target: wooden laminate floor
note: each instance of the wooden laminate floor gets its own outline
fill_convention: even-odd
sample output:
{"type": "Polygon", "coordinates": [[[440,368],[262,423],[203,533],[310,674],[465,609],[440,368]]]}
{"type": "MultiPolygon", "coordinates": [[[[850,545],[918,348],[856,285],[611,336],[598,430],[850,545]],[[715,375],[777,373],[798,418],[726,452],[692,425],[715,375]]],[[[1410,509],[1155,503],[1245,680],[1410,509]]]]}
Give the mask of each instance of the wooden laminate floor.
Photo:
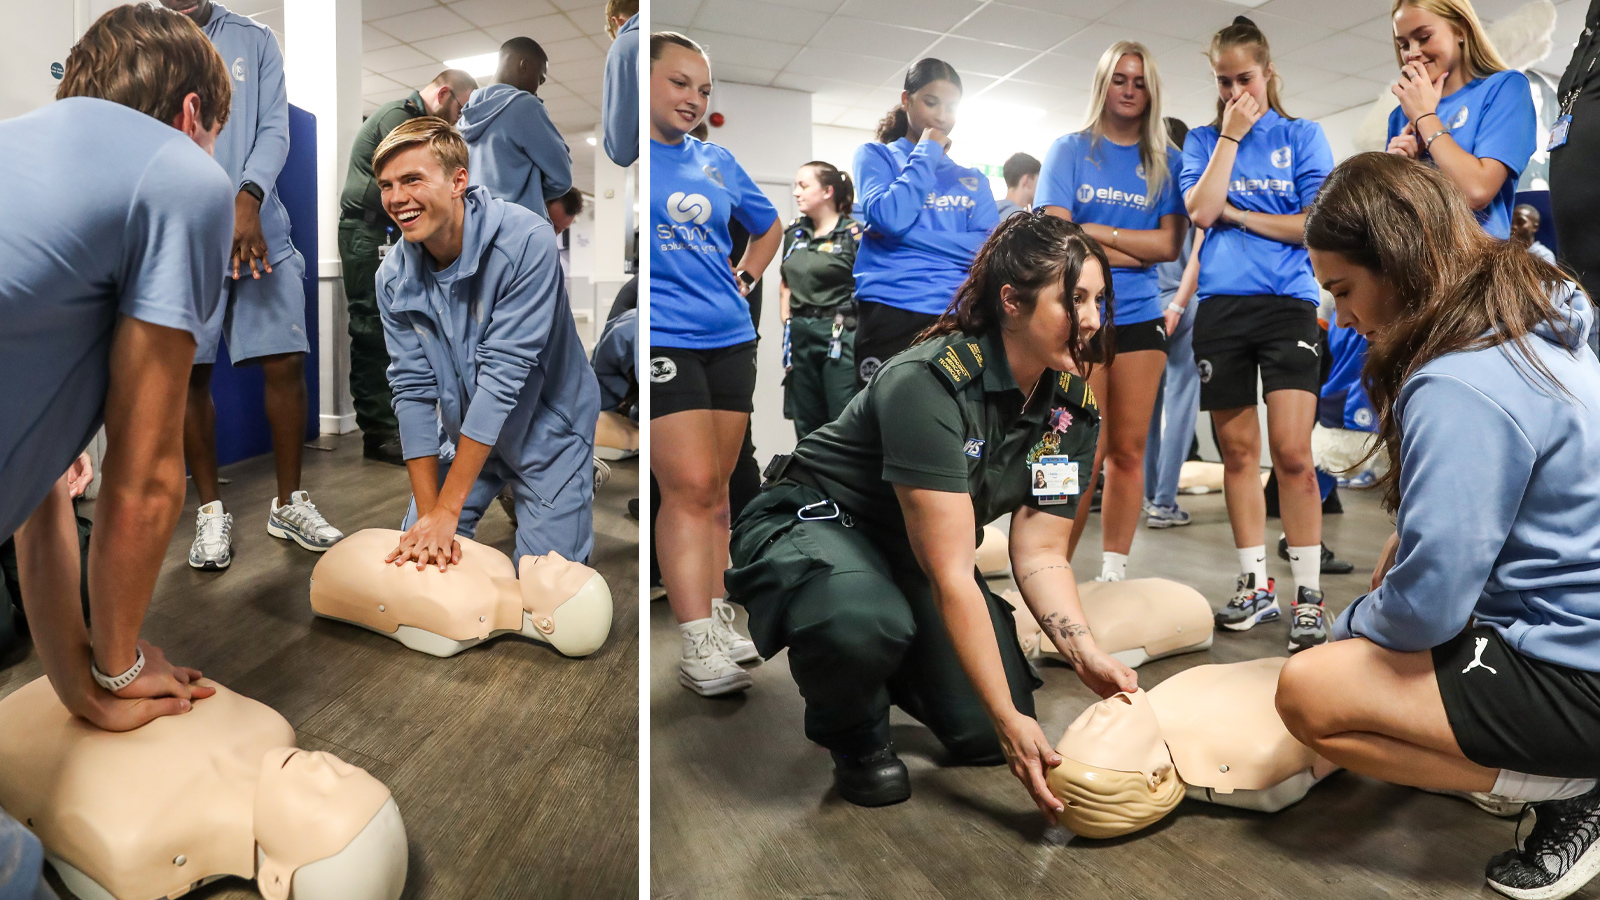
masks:
{"type": "MultiPolygon", "coordinates": [[[[964,900],[1060,897],[1081,900],[1149,898],[1411,898],[1499,897],[1483,884],[1485,861],[1513,844],[1514,822],[1491,817],[1465,802],[1340,772],[1316,787],[1298,804],[1271,816],[1188,801],[1147,831],[1109,841],[1086,841],[1048,826],[1006,768],[942,767],[943,750],[926,729],[897,710],[893,717],[895,745],[911,770],[913,796],[907,803],[880,809],[857,808],[832,794],[830,757],[802,736],[802,705],[783,654],[754,668],[755,687],[741,697],[701,699],[677,684],[678,635],[665,602],[651,604],[651,893],[658,898],[899,898],[964,900]]],[[[1192,584],[1219,607],[1231,593],[1236,561],[1221,494],[1179,498],[1194,520],[1189,527],[1137,533],[1128,570],[1134,577],[1161,576],[1192,584]]],[[[1345,514],[1324,520],[1327,543],[1358,566],[1355,574],[1321,579],[1332,611],[1362,593],[1390,527],[1372,494],[1344,491],[1345,514]]],[[[1218,633],[1212,650],[1151,662],[1137,671],[1146,688],[1190,666],[1286,655],[1287,624],[1280,621],[1243,634],[1218,633]]],[[[1045,662],[1039,667],[1046,684],[1035,696],[1046,735],[1055,740],[1094,697],[1064,665],[1045,662]]],[[[1081,580],[1099,572],[1098,515],[1086,532],[1076,561],[1081,580]]],[[[1286,585],[1289,565],[1276,557],[1277,521],[1269,519],[1269,573],[1286,585]]],[[[1574,896],[1600,898],[1595,884],[1574,896]]]]}
{"type": "MultiPolygon", "coordinates": [[[[265,534],[265,517],[275,490],[270,456],[224,468],[223,499],[234,516],[235,560],[224,573],[199,573],[185,562],[194,527],[194,490],[167,555],[143,633],[175,662],[202,668],[206,676],[278,710],[295,727],[300,747],[329,751],[367,770],[391,788],[404,818],[410,850],[406,898],[612,898],[636,895],[638,882],[638,524],[626,514],[627,500],[638,495],[638,462],[612,463],[613,479],[596,493],[594,567],[606,578],[614,598],[614,621],[606,644],[588,659],[566,659],[546,645],[507,635],[448,659],[433,658],[360,628],[312,617],[307,583],[318,556],[265,534]]],[[[363,459],[359,434],[337,438],[333,452],[306,449],[304,485],[330,522],[348,534],[366,527],[397,527],[410,498],[404,469],[363,459]]],[[[0,662],[0,696],[41,675],[32,648],[0,662]]],[[[495,504],[484,519],[477,538],[510,554],[515,546],[509,521],[495,504]]],[[[199,900],[257,898],[253,884],[230,878],[186,895],[199,900]]]]}

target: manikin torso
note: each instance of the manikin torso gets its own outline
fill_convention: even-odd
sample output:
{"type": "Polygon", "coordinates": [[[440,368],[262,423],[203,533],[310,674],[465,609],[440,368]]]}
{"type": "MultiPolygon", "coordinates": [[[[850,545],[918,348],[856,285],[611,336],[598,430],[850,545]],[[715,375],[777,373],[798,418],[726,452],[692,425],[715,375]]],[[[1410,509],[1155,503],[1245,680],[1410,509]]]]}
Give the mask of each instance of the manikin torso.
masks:
{"type": "MultiPolygon", "coordinates": [[[[1087,622],[1098,646],[1128,666],[1135,668],[1150,660],[1210,648],[1213,637],[1213,613],[1205,598],[1192,588],[1164,579],[1136,579],[1122,582],[1090,582],[1078,585],[1079,597],[1087,622]]],[[[1008,591],[1001,595],[1013,605],[1019,640],[1030,659],[1042,655],[1058,656],[1052,642],[1045,636],[1017,591],[1008,591]]]]}
{"type": "Polygon", "coordinates": [[[0,807],[35,832],[67,885],[84,900],[151,900],[179,895],[205,882],[224,876],[256,877],[266,900],[284,900],[292,891],[296,900],[395,900],[404,885],[407,846],[398,811],[388,789],[369,774],[329,754],[295,749],[292,726],[272,709],[217,685],[217,695],[197,702],[187,714],[160,718],[133,732],[109,733],[69,714],[43,676],[0,700],[0,807]]]}
{"type": "Polygon", "coordinates": [[[401,532],[387,529],[367,529],[346,537],[323,555],[312,573],[310,599],[315,614],[356,624],[397,639],[408,647],[439,656],[449,656],[496,635],[514,632],[551,644],[568,656],[586,656],[601,647],[610,629],[612,610],[611,596],[605,581],[595,570],[552,554],[524,557],[518,570],[501,551],[460,537],[461,561],[441,573],[435,566],[418,569],[414,562],[396,566],[383,561],[396,548],[401,532]]]}

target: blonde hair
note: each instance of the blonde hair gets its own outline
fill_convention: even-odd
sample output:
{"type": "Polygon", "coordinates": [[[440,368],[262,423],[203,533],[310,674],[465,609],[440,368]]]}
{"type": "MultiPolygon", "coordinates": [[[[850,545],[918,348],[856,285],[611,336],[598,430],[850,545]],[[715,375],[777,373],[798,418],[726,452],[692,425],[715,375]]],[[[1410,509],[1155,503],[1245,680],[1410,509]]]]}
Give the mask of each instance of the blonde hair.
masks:
{"type": "Polygon", "coordinates": [[[1148,827],[1168,815],[1185,797],[1185,787],[1174,768],[1162,769],[1151,780],[1139,772],[1112,771],[1088,765],[1064,756],[1062,764],[1049,770],[1046,777],[1048,787],[1064,806],[1059,817],[1061,824],[1082,838],[1101,839],[1122,836],[1148,827]]]}
{"type": "MultiPolygon", "coordinates": [[[[1214,69],[1218,56],[1224,51],[1237,47],[1250,48],[1254,61],[1260,65],[1267,80],[1267,95],[1269,108],[1286,119],[1293,119],[1282,106],[1280,95],[1281,79],[1274,69],[1268,76],[1267,71],[1271,66],[1271,55],[1266,36],[1253,21],[1244,16],[1237,16],[1230,25],[1218,31],[1213,38],[1206,54],[1214,69]]],[[[1220,130],[1226,103],[1219,96],[1216,115],[1212,125],[1220,130]]]]}
{"type": "Polygon", "coordinates": [[[1167,129],[1161,115],[1161,92],[1159,76],[1151,52],[1141,43],[1125,40],[1114,43],[1102,54],[1095,73],[1085,128],[1092,136],[1091,152],[1095,151],[1104,135],[1103,117],[1114,71],[1124,55],[1134,55],[1140,59],[1149,100],[1140,125],[1139,142],[1140,158],[1144,168],[1147,188],[1147,206],[1153,207],[1169,176],[1169,154],[1173,149],[1167,129]]]}
{"type": "MultiPolygon", "coordinates": [[[[1479,18],[1469,0],[1393,0],[1390,17],[1391,21],[1404,6],[1416,7],[1437,15],[1446,20],[1463,39],[1463,55],[1470,74],[1469,81],[1490,75],[1510,68],[1494,48],[1479,18]]],[[[1396,40],[1394,48],[1398,65],[1404,66],[1404,60],[1396,40]]]]}
{"type": "Polygon", "coordinates": [[[452,176],[456,169],[468,169],[468,152],[464,140],[456,129],[443,119],[432,116],[422,116],[407,121],[391,131],[375,149],[372,160],[374,176],[381,176],[382,169],[396,156],[413,147],[426,145],[443,168],[447,177],[452,176]]]}

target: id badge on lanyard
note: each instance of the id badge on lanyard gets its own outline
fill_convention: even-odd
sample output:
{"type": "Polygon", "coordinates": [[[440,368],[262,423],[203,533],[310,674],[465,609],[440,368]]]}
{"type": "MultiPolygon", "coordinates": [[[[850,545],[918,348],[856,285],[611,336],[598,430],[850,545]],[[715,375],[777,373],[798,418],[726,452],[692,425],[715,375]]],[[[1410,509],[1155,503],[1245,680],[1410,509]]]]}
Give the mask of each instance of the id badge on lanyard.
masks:
{"type": "Polygon", "coordinates": [[[1578,98],[1584,90],[1584,81],[1588,78],[1594,67],[1597,58],[1590,53],[1597,25],[1591,24],[1585,28],[1583,45],[1579,52],[1579,56],[1589,56],[1588,64],[1583,73],[1578,79],[1578,84],[1561,99],[1560,114],[1551,130],[1546,150],[1551,151],[1564,145],[1568,140],[1572,119],[1572,111],[1578,98]]]}
{"type": "Polygon", "coordinates": [[[842,311],[836,311],[831,328],[828,358],[833,359],[840,359],[842,351],[842,335],[844,328],[844,316],[842,311]]]}
{"type": "Polygon", "coordinates": [[[1064,504],[1069,502],[1080,493],[1078,478],[1078,463],[1063,455],[1042,456],[1030,466],[1031,490],[1036,502],[1039,506],[1064,504]]]}

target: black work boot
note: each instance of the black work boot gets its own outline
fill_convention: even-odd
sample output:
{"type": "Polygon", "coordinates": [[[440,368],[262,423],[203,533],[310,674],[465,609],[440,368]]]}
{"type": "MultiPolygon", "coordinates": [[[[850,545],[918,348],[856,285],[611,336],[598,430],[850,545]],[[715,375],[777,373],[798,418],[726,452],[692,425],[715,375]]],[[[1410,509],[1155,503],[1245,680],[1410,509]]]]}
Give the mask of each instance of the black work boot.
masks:
{"type": "Polygon", "coordinates": [[[399,434],[389,435],[373,434],[375,435],[363,435],[364,446],[363,453],[365,458],[404,467],[405,463],[399,434]]]}
{"type": "Polygon", "coordinates": [[[911,794],[908,769],[889,746],[866,754],[851,756],[834,751],[830,752],[835,764],[834,777],[835,787],[841,797],[854,804],[867,807],[883,806],[904,802],[911,794]]]}
{"type": "MultiPolygon", "coordinates": [[[[1348,574],[1354,570],[1354,564],[1350,562],[1337,557],[1332,550],[1324,542],[1321,546],[1320,574],[1348,574]]],[[[1278,547],[1278,555],[1285,561],[1289,560],[1287,537],[1281,535],[1278,547]]]]}

